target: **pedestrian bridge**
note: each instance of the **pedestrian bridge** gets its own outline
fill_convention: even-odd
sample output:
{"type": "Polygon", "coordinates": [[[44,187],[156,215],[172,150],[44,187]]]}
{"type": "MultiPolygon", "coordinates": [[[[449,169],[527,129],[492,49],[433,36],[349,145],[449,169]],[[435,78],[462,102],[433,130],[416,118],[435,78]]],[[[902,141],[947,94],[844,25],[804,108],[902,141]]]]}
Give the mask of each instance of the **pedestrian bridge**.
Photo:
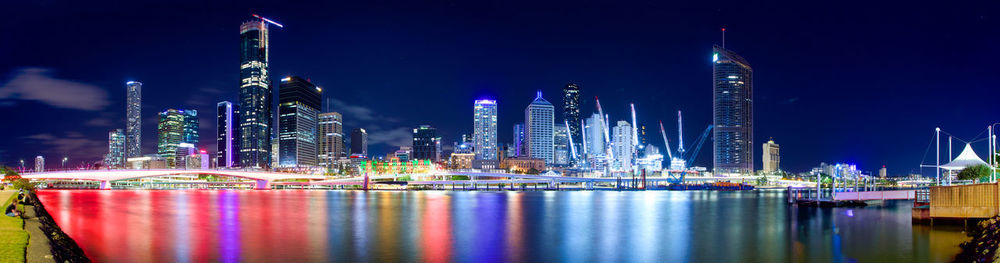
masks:
{"type": "Polygon", "coordinates": [[[201,169],[191,170],[174,170],[162,169],[160,170],[84,170],[51,172],[31,173],[23,175],[20,177],[31,180],[79,180],[100,182],[100,189],[110,189],[110,182],[115,181],[136,179],[165,176],[191,174],[201,174],[225,176],[239,178],[248,179],[256,181],[255,189],[270,189],[271,183],[278,180],[322,180],[326,178],[321,175],[267,172],[259,171],[221,170],[205,170],[201,169]]]}
{"type": "Polygon", "coordinates": [[[841,201],[855,200],[856,201],[885,200],[912,200],[916,198],[915,190],[890,190],[888,191],[870,191],[848,192],[837,192],[834,196],[834,200],[841,201]]]}

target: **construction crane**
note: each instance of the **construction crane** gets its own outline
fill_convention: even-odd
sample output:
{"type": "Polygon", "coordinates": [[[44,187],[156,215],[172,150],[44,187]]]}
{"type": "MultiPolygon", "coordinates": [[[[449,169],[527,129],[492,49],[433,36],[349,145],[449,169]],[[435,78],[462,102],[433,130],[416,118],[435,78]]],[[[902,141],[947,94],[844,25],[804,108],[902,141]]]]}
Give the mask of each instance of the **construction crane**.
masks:
{"type": "MultiPolygon", "coordinates": [[[[576,151],[573,140],[573,136],[569,135],[571,136],[566,136],[569,138],[570,156],[571,161],[576,159],[576,151]]],[[[567,133],[569,133],[570,129],[569,125],[568,120],[564,121],[567,133]]]]}
{"type": "Polygon", "coordinates": [[[683,139],[682,120],[682,115],[680,110],[678,110],[678,138],[679,138],[677,151],[680,158],[683,158],[685,150],[684,147],[683,139]]]}
{"type": "Polygon", "coordinates": [[[687,167],[691,167],[697,155],[710,132],[714,125],[708,125],[708,126],[694,144],[695,146],[694,151],[691,152],[687,158],[686,163],[687,167]]]}
{"type": "MultiPolygon", "coordinates": [[[[667,139],[667,135],[665,133],[664,127],[661,120],[660,122],[659,120],[659,125],[662,137],[665,144],[665,149],[667,150],[668,156],[668,160],[672,160],[673,159],[671,150],[667,139]]],[[[669,167],[669,162],[668,165],[669,167]]]]}
{"type": "Polygon", "coordinates": [[[268,19],[256,14],[252,14],[252,16],[268,23],[278,26],[279,28],[283,28],[283,25],[280,24],[272,20],[268,19]]]}
{"type": "Polygon", "coordinates": [[[601,116],[601,120],[602,128],[604,135],[606,154],[608,160],[613,160],[613,152],[611,151],[611,147],[609,147],[610,143],[609,130],[607,120],[607,116],[604,114],[600,103],[598,97],[595,96],[595,100],[599,115],[601,116]]]}

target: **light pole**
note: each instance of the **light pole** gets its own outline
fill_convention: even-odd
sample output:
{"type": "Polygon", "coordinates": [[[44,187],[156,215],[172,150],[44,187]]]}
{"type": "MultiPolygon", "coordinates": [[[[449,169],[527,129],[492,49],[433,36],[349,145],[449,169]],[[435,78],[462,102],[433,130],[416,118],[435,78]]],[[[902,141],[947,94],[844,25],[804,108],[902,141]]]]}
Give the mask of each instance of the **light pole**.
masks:
{"type": "Polygon", "coordinates": [[[988,126],[989,135],[988,139],[989,143],[989,162],[991,169],[991,181],[996,183],[996,174],[995,170],[997,161],[995,155],[995,151],[997,150],[996,143],[996,136],[993,131],[994,126],[1000,124],[1000,122],[996,122],[988,126]]]}
{"type": "Polygon", "coordinates": [[[65,164],[68,160],[68,157],[64,157],[62,160],[62,166],[61,164],[63,171],[65,168],[65,164]]]}

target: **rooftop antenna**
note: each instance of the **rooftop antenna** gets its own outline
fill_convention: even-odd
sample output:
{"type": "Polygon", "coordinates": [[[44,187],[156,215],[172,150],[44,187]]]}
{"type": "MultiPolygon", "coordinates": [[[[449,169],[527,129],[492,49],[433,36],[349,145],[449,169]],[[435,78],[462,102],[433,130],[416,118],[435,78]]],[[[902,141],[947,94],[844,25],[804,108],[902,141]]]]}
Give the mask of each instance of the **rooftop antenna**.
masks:
{"type": "Polygon", "coordinates": [[[725,34],[726,30],[723,26],[723,28],[721,28],[722,34],[722,46],[725,50],[725,34]]]}

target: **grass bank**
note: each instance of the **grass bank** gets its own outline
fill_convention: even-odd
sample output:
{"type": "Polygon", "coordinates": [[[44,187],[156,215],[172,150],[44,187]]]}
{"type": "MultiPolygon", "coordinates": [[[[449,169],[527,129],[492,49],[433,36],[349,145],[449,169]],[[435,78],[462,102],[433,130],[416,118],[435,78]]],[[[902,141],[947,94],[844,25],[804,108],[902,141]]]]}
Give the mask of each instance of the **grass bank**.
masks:
{"type": "MultiPolygon", "coordinates": [[[[25,252],[28,242],[28,232],[23,229],[24,221],[19,217],[11,217],[4,215],[0,215],[0,262],[21,262],[25,261],[25,252]]],[[[6,190],[8,191],[0,191],[0,200],[5,200],[0,208],[5,208],[13,202],[16,197],[16,191],[6,190]]],[[[22,206],[18,205],[18,209],[23,210],[22,206]]]]}

